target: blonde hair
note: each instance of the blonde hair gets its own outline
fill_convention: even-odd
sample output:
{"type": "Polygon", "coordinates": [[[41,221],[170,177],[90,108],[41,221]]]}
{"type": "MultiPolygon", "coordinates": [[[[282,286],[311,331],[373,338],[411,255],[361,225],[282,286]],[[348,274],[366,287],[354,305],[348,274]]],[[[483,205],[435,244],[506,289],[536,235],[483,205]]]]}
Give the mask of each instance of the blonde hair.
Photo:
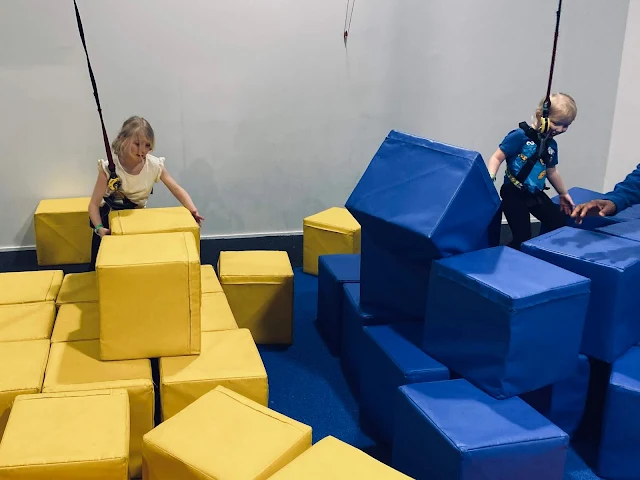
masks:
{"type": "MultiPolygon", "coordinates": [[[[577,115],[577,106],[575,100],[568,94],[560,92],[550,95],[550,99],[549,118],[552,122],[567,125],[571,124],[575,119],[577,115]]],[[[544,97],[539,103],[535,113],[535,123],[538,124],[539,119],[542,115],[542,111],[545,99],[544,97]]]]}
{"type": "Polygon", "coordinates": [[[125,148],[133,137],[138,136],[146,138],[151,145],[153,151],[155,139],[154,132],[151,126],[147,120],[138,116],[132,116],[124,122],[116,138],[112,143],[112,150],[117,156],[121,157],[125,148]]]}

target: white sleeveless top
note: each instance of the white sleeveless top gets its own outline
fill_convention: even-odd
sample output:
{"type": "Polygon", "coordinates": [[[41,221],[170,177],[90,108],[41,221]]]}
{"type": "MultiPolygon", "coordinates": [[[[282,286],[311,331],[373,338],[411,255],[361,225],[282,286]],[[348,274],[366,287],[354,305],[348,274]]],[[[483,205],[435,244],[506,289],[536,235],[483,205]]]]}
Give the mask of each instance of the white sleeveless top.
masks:
{"type": "MultiPolygon", "coordinates": [[[[140,172],[136,175],[128,174],[122,167],[116,155],[113,156],[116,173],[121,180],[122,184],[120,191],[130,200],[142,208],[146,207],[146,203],[155,183],[159,181],[163,170],[165,159],[164,157],[156,157],[148,153],[144,164],[140,172]]],[[[98,170],[104,172],[109,178],[110,174],[108,166],[108,160],[101,158],[98,162],[98,170]]],[[[109,196],[108,188],[105,192],[105,196],[109,196]]],[[[101,204],[105,203],[102,200],[101,204]]]]}

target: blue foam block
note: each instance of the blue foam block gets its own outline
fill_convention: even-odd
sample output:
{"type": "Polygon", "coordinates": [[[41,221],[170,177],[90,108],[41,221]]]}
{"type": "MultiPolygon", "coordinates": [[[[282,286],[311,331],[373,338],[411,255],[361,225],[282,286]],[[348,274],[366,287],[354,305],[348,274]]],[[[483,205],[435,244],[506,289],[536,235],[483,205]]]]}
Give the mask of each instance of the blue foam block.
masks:
{"type": "Polygon", "coordinates": [[[589,297],[589,279],[540,260],[508,247],[501,246],[451,257],[433,262],[430,282],[423,347],[428,354],[496,398],[506,398],[550,385],[570,375],[574,369],[579,350],[589,297]]]}
{"type": "Polygon", "coordinates": [[[623,238],[640,242],[640,220],[631,220],[629,221],[621,222],[597,228],[596,231],[623,238]]]}
{"type": "Polygon", "coordinates": [[[640,205],[633,205],[616,214],[616,215],[612,217],[615,221],[620,222],[624,222],[629,221],[636,220],[640,219],[640,205]]]}
{"type": "Polygon", "coordinates": [[[640,347],[633,347],[614,362],[608,387],[603,416],[602,435],[598,457],[597,474],[602,477],[610,479],[623,479],[640,478],[640,347]]]}
{"type": "Polygon", "coordinates": [[[640,340],[640,323],[637,316],[640,311],[640,296],[637,291],[640,280],[640,243],[634,241],[597,232],[564,227],[523,243],[522,251],[591,279],[591,296],[580,353],[611,363],[629,348],[640,340]]]}
{"type": "Polygon", "coordinates": [[[395,426],[392,459],[393,467],[417,479],[442,480],[461,480],[514,479],[522,480],[562,479],[569,440],[568,435],[518,397],[498,401],[462,379],[453,380],[407,385],[399,388],[400,393],[395,404],[395,426]]]}
{"type": "Polygon", "coordinates": [[[489,246],[486,232],[501,204],[500,199],[481,155],[477,152],[398,132],[392,130],[381,145],[344,206],[381,247],[393,254],[417,261],[423,261],[469,251],[489,246]]]}
{"type": "Polygon", "coordinates": [[[421,322],[365,327],[362,346],[363,367],[361,371],[359,386],[360,421],[376,439],[390,445],[393,437],[393,411],[392,407],[399,386],[415,383],[450,379],[450,374],[446,367],[430,357],[419,348],[423,326],[421,322]]]}
{"type": "Polygon", "coordinates": [[[344,290],[343,283],[356,283],[360,281],[360,254],[334,254],[320,256],[318,266],[318,288],[317,327],[331,354],[335,356],[339,354],[340,346],[344,290]]]}
{"type": "Polygon", "coordinates": [[[588,357],[580,354],[573,373],[566,378],[552,385],[522,395],[520,397],[568,434],[573,436],[581,421],[585,410],[590,378],[590,365],[588,357]]]}
{"type": "MultiPolygon", "coordinates": [[[[568,227],[569,226],[582,229],[591,230],[604,226],[616,223],[619,221],[615,216],[604,217],[594,216],[585,217],[580,225],[576,224],[574,220],[569,216],[565,215],[568,227]]],[[[568,191],[576,205],[588,202],[595,199],[602,199],[603,194],[595,191],[579,187],[571,187],[568,191]]],[[[555,203],[559,205],[559,194],[550,199],[555,203]]],[[[547,233],[547,230],[541,225],[540,234],[547,233]]]]}

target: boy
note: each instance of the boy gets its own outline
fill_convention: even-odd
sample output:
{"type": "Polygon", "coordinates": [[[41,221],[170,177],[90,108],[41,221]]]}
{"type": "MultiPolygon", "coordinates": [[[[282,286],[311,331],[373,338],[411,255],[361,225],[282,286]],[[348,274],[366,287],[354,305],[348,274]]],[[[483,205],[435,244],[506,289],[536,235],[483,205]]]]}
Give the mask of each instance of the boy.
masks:
{"type": "Polygon", "coordinates": [[[574,204],[556,167],[558,163],[558,148],[554,137],[565,132],[577,116],[577,108],[574,99],[566,93],[557,93],[550,96],[549,119],[549,131],[540,137],[539,128],[541,121],[544,98],[540,103],[535,113],[533,124],[520,123],[519,128],[511,131],[503,140],[499,147],[489,160],[488,169],[493,181],[502,162],[507,161],[504,183],[500,191],[503,211],[512,232],[513,239],[509,246],[516,249],[520,249],[521,244],[531,238],[530,214],[534,215],[544,226],[546,231],[554,230],[567,224],[563,213],[568,215],[573,211],[574,204]],[[560,208],[551,201],[544,191],[547,178],[560,196],[560,208]],[[545,145],[539,150],[541,140],[545,145]]]}

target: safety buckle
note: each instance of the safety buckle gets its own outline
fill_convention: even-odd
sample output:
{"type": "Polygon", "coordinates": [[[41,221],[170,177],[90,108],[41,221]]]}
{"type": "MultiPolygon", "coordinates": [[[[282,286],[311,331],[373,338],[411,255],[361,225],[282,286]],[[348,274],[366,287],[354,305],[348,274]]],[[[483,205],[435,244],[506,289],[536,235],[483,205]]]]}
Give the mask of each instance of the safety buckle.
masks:
{"type": "Polygon", "coordinates": [[[118,191],[120,188],[122,183],[120,178],[114,173],[116,172],[112,172],[108,181],[108,189],[112,192],[118,191]]]}

